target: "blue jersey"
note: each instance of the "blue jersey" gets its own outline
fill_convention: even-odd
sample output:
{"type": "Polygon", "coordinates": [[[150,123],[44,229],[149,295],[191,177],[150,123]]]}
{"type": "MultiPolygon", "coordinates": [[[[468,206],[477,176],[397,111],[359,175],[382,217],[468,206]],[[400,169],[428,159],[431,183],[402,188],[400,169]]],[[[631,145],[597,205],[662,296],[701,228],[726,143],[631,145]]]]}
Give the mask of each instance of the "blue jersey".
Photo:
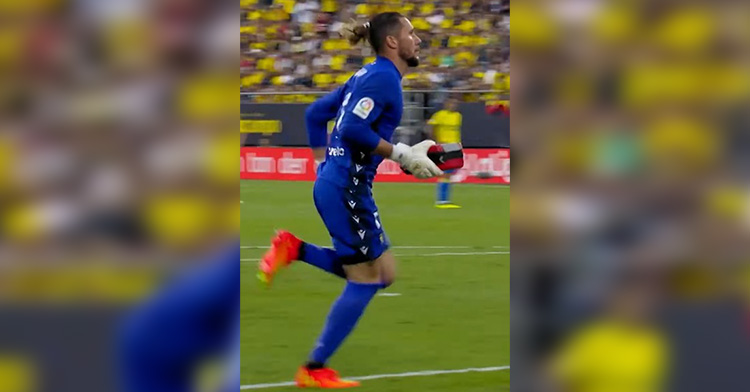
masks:
{"type": "Polygon", "coordinates": [[[306,121],[311,148],[328,147],[326,160],[319,168],[318,177],[341,187],[348,187],[352,181],[363,181],[367,184],[371,184],[383,157],[372,153],[382,138],[390,143],[394,131],[400,123],[403,110],[403,103],[400,72],[388,58],[378,56],[374,62],[365,66],[352,76],[343,86],[312,104],[307,110],[306,121]],[[329,140],[327,140],[327,122],[335,118],[335,124],[329,140]]]}
{"type": "Polygon", "coordinates": [[[389,59],[378,56],[376,61],[365,66],[350,78],[346,84],[312,104],[305,113],[311,148],[327,147],[326,160],[319,166],[313,194],[315,205],[329,232],[337,255],[341,264],[353,264],[376,259],[389,248],[389,241],[381,224],[377,207],[372,196],[372,185],[377,169],[384,157],[372,153],[381,140],[391,141],[394,131],[400,122],[403,109],[401,75],[396,67],[389,59]],[[327,133],[327,122],[335,118],[335,125],[329,141],[327,133]]]}

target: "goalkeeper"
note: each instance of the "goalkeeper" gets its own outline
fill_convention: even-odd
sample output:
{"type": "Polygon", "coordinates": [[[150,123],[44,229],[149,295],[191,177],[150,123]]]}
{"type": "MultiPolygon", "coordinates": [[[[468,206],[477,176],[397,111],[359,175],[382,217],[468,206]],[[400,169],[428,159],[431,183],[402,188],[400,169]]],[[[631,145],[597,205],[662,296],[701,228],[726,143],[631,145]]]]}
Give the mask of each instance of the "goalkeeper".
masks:
{"type": "Polygon", "coordinates": [[[420,40],[408,19],[397,12],[376,14],[368,23],[348,26],[348,38],[352,44],[366,39],[378,55],[374,62],[366,65],[337,90],[313,103],[307,110],[306,119],[311,148],[319,165],[313,192],[315,205],[332,238],[334,250],[306,243],[286,231],[278,232],[260,263],[259,279],[269,284],[278,270],[297,259],[346,279],[346,285],[341,295],[332,306],[323,330],[307,362],[299,369],[295,378],[299,387],[342,388],[357,386],[358,382],[343,380],[325,364],[354,328],[367,306],[378,290],[387,287],[394,282],[396,261],[389,249],[389,241],[384,232],[372,193],[372,184],[379,164],[387,158],[397,162],[416,177],[421,179],[439,176],[444,173],[427,157],[427,151],[434,141],[426,140],[412,147],[400,143],[396,145],[390,143],[394,131],[400,122],[403,108],[401,78],[408,68],[417,66],[420,40]],[[327,141],[326,123],[335,118],[335,127],[327,141]]]}

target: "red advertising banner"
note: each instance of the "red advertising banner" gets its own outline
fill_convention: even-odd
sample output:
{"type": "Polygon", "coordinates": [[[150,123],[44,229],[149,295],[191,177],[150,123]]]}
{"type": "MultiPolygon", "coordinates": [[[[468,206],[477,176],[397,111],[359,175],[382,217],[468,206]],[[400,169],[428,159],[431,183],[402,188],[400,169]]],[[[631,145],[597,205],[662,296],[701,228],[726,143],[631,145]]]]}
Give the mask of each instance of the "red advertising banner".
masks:
{"type": "MultiPolygon", "coordinates": [[[[240,179],[302,181],[311,181],[315,180],[314,162],[311,150],[307,148],[241,147],[240,156],[240,179]]],[[[510,151],[506,149],[464,149],[464,167],[453,174],[452,182],[469,183],[510,184],[510,151]]],[[[397,163],[385,159],[378,168],[378,174],[374,180],[381,182],[433,182],[437,179],[425,180],[418,180],[402,171],[397,163]]]]}

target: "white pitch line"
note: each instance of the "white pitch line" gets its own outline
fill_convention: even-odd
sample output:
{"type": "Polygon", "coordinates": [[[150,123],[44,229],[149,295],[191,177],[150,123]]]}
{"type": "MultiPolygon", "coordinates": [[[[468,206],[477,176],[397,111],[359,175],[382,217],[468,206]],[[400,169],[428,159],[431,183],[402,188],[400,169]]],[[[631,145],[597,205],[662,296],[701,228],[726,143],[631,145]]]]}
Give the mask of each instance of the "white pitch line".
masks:
{"type": "Polygon", "coordinates": [[[280,382],[282,383],[278,383],[258,384],[244,385],[240,386],[240,390],[253,389],[262,389],[279,387],[292,386],[296,385],[296,383],[294,382],[280,382]]]}
{"type": "MultiPolygon", "coordinates": [[[[391,248],[404,249],[468,249],[475,248],[488,247],[490,246],[476,245],[445,245],[443,246],[394,246],[391,248]]],[[[492,246],[492,248],[509,248],[510,246],[497,245],[499,246],[492,246]]]]}
{"type": "Polygon", "coordinates": [[[451,256],[467,256],[490,255],[506,255],[511,253],[508,251],[494,251],[490,252],[460,252],[462,253],[454,252],[437,253],[425,254],[397,254],[394,256],[403,257],[428,257],[451,256]]]}
{"type": "MultiPolygon", "coordinates": [[[[414,372],[391,374],[386,374],[365,376],[346,378],[352,380],[369,380],[389,378],[400,378],[409,377],[426,376],[475,372],[490,372],[510,369],[510,366],[500,366],[498,367],[472,368],[449,370],[431,370],[414,372]]],[[[293,382],[283,382],[279,383],[241,385],[240,390],[255,389],[262,389],[297,385],[293,382]]]]}
{"type": "MultiPolygon", "coordinates": [[[[476,248],[476,246],[393,246],[392,249],[469,249],[476,248]]],[[[267,245],[249,245],[245,246],[241,246],[240,249],[266,249],[270,247],[267,245]]],[[[510,246],[494,246],[491,248],[500,249],[506,249],[510,246]]]]}
{"type": "MultiPolygon", "coordinates": [[[[508,251],[494,251],[490,252],[473,252],[455,253],[451,252],[441,253],[419,254],[396,254],[393,256],[400,257],[429,257],[452,256],[469,256],[492,255],[507,255],[511,253],[508,251]]],[[[249,258],[244,258],[239,261],[257,261],[257,259],[249,258]]]]}
{"type": "Polygon", "coordinates": [[[388,297],[393,297],[400,296],[403,294],[397,293],[378,293],[377,296],[388,297]]]}

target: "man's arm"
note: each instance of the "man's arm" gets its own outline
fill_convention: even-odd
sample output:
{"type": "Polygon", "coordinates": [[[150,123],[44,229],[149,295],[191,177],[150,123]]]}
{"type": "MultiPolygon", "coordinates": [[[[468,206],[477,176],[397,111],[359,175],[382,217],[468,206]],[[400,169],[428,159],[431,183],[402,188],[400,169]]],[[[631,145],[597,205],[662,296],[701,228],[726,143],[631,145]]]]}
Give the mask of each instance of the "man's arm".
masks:
{"type": "Polygon", "coordinates": [[[409,146],[403,143],[393,144],[379,137],[373,132],[369,133],[375,135],[378,139],[377,143],[371,151],[376,154],[388,159],[395,161],[410,172],[416,177],[422,179],[435,177],[444,174],[427,156],[428,149],[436,143],[431,140],[426,140],[421,142],[414,146],[409,146]]]}
{"type": "Polygon", "coordinates": [[[317,100],[308,107],[305,114],[305,119],[309,142],[316,158],[321,153],[324,160],[325,155],[325,147],[327,147],[328,141],[327,123],[336,116],[337,111],[341,105],[343,86],[325,96],[317,100]]]}
{"type": "Polygon", "coordinates": [[[312,149],[314,160],[317,164],[324,161],[325,160],[326,152],[326,147],[319,147],[317,148],[312,148],[312,149]]]}
{"type": "Polygon", "coordinates": [[[372,77],[368,80],[363,80],[357,91],[347,98],[347,102],[336,125],[342,140],[363,151],[369,151],[395,161],[419,178],[428,178],[441,175],[442,171],[427,157],[427,151],[431,145],[436,144],[432,141],[425,141],[413,147],[401,143],[394,145],[380,137],[373,129],[373,123],[380,117],[384,110],[389,109],[394,104],[392,94],[396,91],[401,91],[397,81],[388,78],[372,77]]]}
{"type": "Polygon", "coordinates": [[[380,139],[380,140],[377,146],[373,151],[374,153],[384,157],[386,158],[390,158],[393,154],[394,145],[390,143],[383,139],[380,139]]]}
{"type": "Polygon", "coordinates": [[[399,163],[402,168],[413,174],[416,178],[423,179],[439,176],[444,174],[432,160],[427,155],[429,148],[437,143],[431,140],[425,140],[413,146],[409,146],[403,143],[393,144],[381,139],[377,146],[372,152],[399,163]]]}

